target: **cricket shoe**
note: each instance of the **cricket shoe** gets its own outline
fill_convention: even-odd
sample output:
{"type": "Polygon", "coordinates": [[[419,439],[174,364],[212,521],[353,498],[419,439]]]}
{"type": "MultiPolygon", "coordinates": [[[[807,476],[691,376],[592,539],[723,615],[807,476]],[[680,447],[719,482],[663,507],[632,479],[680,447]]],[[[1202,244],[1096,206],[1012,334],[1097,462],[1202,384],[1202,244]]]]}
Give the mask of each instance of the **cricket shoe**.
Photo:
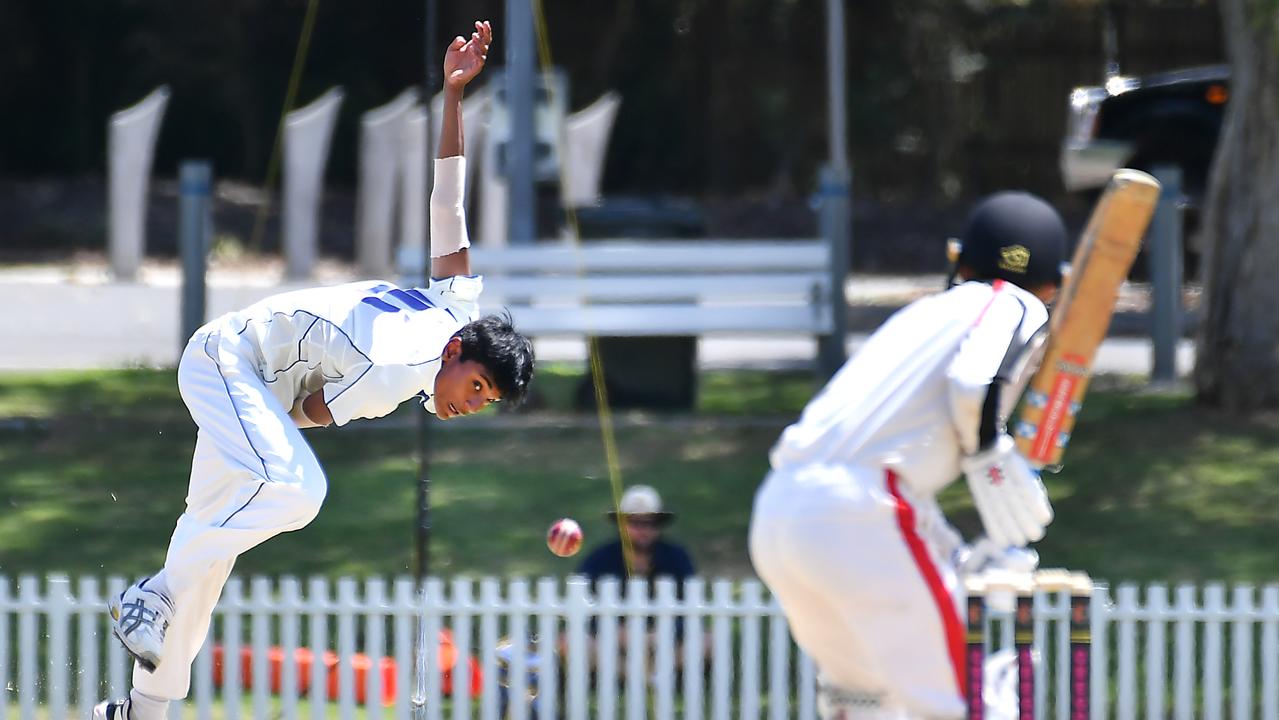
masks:
{"type": "Polygon", "coordinates": [[[119,596],[108,600],[108,607],[112,621],[112,630],[125,648],[145,670],[152,673],[161,661],[165,633],[174,613],[174,606],[169,598],[157,592],[145,588],[146,579],[131,586],[119,596]]]}
{"type": "Polygon", "coordinates": [[[92,720],[132,720],[131,706],[132,702],[127,698],[123,700],[104,701],[95,706],[92,713],[92,720]]]}

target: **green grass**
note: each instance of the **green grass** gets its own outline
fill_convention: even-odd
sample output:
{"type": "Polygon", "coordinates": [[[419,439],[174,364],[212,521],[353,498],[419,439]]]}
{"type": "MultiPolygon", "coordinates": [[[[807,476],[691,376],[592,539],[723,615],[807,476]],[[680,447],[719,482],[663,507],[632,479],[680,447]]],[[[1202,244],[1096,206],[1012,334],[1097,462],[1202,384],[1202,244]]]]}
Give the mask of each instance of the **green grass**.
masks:
{"type": "MultiPolygon", "coordinates": [[[[1130,389],[1096,390],[1090,396],[1062,473],[1047,477],[1058,518],[1039,547],[1044,564],[1086,569],[1100,578],[1150,580],[1271,580],[1279,571],[1279,525],[1272,521],[1279,506],[1279,427],[1274,417],[1236,420],[1196,407],[1187,394],[1147,395],[1130,389]]],[[[0,374],[0,573],[139,574],[156,569],[184,499],[195,430],[176,392],[172,371],[131,370],[82,373],[0,374]]],[[[593,414],[574,413],[569,407],[579,378],[570,368],[552,367],[540,374],[539,410],[431,426],[432,570],[440,574],[564,574],[576,564],[547,553],[542,536],[551,521],[567,515],[582,521],[589,543],[613,535],[602,513],[612,502],[601,437],[593,414]]],[[[670,534],[690,546],[704,574],[747,575],[745,540],[752,496],[767,467],[766,450],[813,392],[812,379],[803,373],[720,372],[703,375],[697,413],[680,414],[622,413],[616,419],[623,482],[654,484],[680,516],[670,534]]],[[[411,571],[413,556],[416,456],[412,408],[383,422],[307,432],[328,473],[331,491],[317,521],[248,552],[237,564],[238,573],[396,574],[411,571]]],[[[962,481],[942,495],[949,515],[967,535],[979,527],[962,481]]]]}

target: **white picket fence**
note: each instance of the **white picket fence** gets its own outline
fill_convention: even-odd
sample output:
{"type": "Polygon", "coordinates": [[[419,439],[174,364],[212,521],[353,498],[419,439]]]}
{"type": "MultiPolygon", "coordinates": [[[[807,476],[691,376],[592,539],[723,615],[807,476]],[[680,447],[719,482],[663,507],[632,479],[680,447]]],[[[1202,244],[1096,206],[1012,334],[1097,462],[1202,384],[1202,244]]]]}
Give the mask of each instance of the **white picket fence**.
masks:
{"type": "MultiPolygon", "coordinates": [[[[746,718],[815,718],[815,667],[793,645],[779,610],[756,581],[689,581],[678,599],[674,583],[658,582],[652,601],[643,582],[601,584],[594,598],[582,580],[429,580],[420,594],[410,579],[339,580],[254,577],[247,584],[233,577],[218,607],[210,638],[194,665],[191,699],[173,708],[173,718],[322,718],[535,719],[746,718]],[[457,663],[446,676],[441,664],[440,631],[450,632],[457,663]],[[306,649],[333,650],[331,663],[299,658],[306,649]],[[502,639],[535,637],[523,653],[502,639]],[[636,652],[618,650],[623,633],[636,652]],[[588,646],[591,631],[597,634],[593,654],[588,646]]],[[[1123,585],[1112,595],[1104,586],[1093,593],[1092,718],[1279,719],[1279,586],[1181,587],[1123,585]]],[[[122,696],[128,688],[128,658],[107,631],[103,598],[125,588],[125,579],[65,578],[0,577],[0,720],[82,717],[100,697],[122,696]]],[[[1035,599],[1037,716],[1065,718],[1068,685],[1068,598],[1040,594],[1035,599]]],[[[1012,647],[1012,624],[995,615],[987,635],[991,650],[1012,647]]]]}

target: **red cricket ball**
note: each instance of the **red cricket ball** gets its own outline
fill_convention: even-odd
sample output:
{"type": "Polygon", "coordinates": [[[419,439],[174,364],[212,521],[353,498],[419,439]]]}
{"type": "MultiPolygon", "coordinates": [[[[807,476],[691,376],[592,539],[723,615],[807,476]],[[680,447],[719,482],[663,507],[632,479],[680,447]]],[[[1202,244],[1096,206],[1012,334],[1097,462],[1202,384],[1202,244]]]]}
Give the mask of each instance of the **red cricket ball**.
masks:
{"type": "Polygon", "coordinates": [[[562,518],[551,525],[547,534],[547,545],[551,552],[560,557],[570,557],[579,551],[583,542],[583,533],[577,522],[569,518],[562,518]]]}

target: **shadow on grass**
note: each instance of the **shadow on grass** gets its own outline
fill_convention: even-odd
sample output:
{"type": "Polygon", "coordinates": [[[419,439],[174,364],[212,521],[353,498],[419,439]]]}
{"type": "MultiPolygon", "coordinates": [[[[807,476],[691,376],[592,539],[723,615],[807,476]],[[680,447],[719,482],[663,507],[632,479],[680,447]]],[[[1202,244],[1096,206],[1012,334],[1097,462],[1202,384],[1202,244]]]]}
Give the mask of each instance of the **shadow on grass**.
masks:
{"type": "MultiPolygon", "coordinates": [[[[1062,471],[1046,477],[1058,516],[1039,548],[1045,565],[1087,570],[1099,578],[1144,580],[1269,579],[1279,571],[1279,526],[1271,520],[1279,509],[1279,425],[1271,418],[1236,420],[1195,406],[1187,395],[1164,396],[1100,389],[1091,394],[1062,471]]],[[[195,430],[173,387],[171,371],[123,371],[0,377],[0,572],[145,573],[158,567],[185,494],[195,430]],[[4,422],[15,418],[37,418],[37,422],[4,422]]],[[[442,574],[566,574],[577,561],[556,558],[544,548],[544,531],[557,517],[575,517],[585,528],[588,548],[612,538],[616,530],[603,516],[613,497],[599,431],[588,413],[576,423],[544,423],[542,411],[519,414],[519,423],[442,425],[432,436],[432,570],[442,574]]],[[[767,450],[813,389],[808,376],[722,373],[704,379],[702,406],[721,409],[689,415],[651,415],[617,426],[622,482],[654,484],[679,517],[669,533],[689,546],[705,575],[749,573],[745,542],[753,493],[767,470],[767,450]]],[[[396,422],[306,433],[328,473],[329,494],[320,517],[305,529],[279,537],[245,555],[236,566],[240,573],[398,574],[413,567],[417,464],[412,409],[396,422]]],[[[980,529],[963,482],[943,493],[943,506],[969,537],[980,529]]],[[[578,380],[569,372],[549,373],[562,389],[578,380]]]]}

